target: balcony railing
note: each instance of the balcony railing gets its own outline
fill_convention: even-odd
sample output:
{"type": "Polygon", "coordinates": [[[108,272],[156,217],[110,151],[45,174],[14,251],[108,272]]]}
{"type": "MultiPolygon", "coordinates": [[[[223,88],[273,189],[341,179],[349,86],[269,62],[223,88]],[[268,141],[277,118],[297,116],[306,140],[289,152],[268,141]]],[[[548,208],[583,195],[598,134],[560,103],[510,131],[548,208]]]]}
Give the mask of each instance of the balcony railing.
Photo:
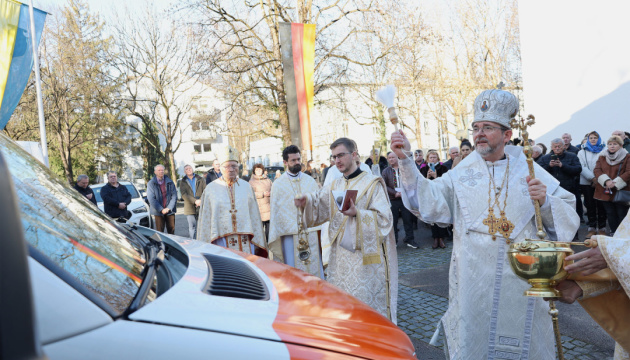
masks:
{"type": "Polygon", "coordinates": [[[215,159],[215,155],[211,152],[206,152],[204,153],[199,153],[193,154],[193,161],[198,164],[211,164],[215,159]]]}
{"type": "Polygon", "coordinates": [[[214,140],[217,136],[216,131],[214,130],[196,130],[192,132],[191,139],[193,141],[210,140],[214,140]]]}

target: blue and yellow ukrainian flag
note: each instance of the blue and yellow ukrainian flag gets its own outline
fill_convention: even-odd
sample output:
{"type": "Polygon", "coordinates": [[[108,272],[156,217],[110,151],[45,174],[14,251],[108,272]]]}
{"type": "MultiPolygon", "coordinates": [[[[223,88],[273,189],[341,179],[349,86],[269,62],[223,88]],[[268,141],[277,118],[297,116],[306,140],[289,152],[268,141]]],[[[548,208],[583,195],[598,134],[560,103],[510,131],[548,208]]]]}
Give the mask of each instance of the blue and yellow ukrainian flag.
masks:
{"type": "MultiPolygon", "coordinates": [[[[29,6],[13,0],[0,0],[0,130],[4,129],[18,103],[27,84],[33,65],[33,46],[31,38],[29,6]]],[[[40,41],[45,19],[47,13],[35,8],[33,17],[34,21],[37,47],[40,41]]]]}

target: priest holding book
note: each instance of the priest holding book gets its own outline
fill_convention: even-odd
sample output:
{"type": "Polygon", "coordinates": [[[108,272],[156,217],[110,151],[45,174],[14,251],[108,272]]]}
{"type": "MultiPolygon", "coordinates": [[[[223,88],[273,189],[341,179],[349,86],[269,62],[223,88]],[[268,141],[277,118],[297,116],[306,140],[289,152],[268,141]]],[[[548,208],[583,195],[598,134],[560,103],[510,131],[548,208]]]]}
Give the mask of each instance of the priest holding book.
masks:
{"type": "Polygon", "coordinates": [[[295,199],[295,205],[304,210],[303,220],[308,228],[330,221],[328,232],[331,250],[326,279],[333,284],[364,302],[396,324],[398,277],[396,246],[392,229],[392,215],[385,185],[382,178],[361,170],[356,164],[357,146],[353,140],[346,138],[338,138],[330,147],[335,164],[343,177],[315,192],[309,193],[295,199]],[[350,207],[343,211],[343,202],[353,193],[345,190],[357,190],[356,201],[347,199],[350,207]],[[342,210],[337,206],[338,196],[342,196],[342,210]]]}

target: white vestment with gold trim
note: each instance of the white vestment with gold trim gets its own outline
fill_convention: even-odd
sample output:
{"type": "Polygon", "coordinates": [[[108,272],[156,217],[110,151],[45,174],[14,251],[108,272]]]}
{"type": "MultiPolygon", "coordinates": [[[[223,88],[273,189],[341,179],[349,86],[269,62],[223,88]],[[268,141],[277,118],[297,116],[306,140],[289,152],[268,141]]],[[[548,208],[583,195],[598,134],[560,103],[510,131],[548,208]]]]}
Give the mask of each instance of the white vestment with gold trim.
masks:
{"type": "MultiPolygon", "coordinates": [[[[529,238],[537,238],[533,203],[530,199],[526,181],[528,169],[522,147],[506,146],[505,151],[509,158],[509,175],[504,189],[488,189],[492,175],[496,186],[500,188],[508,163],[508,158],[492,163],[487,162],[475,151],[441,177],[431,181],[421,176],[412,158],[399,161],[403,186],[402,196],[405,207],[424,222],[444,226],[454,224],[453,249],[449,272],[449,306],[439,325],[444,329],[447,356],[451,359],[555,359],[554,339],[548,305],[542,298],[529,298],[522,295],[529,285],[514,274],[508,262],[507,253],[509,246],[499,233],[494,241],[483,221],[489,216],[489,191],[494,204],[494,194],[499,193],[499,209],[495,206],[494,214],[499,216],[499,210],[503,209],[506,192],[508,196],[505,215],[514,226],[509,238],[510,242],[519,242],[529,238]]],[[[535,175],[547,186],[547,199],[541,209],[543,224],[550,240],[571,241],[579,226],[579,219],[575,210],[575,196],[560,187],[558,181],[535,163],[535,175]]]]}
{"type": "Polygon", "coordinates": [[[326,186],[316,192],[307,194],[307,204],[304,210],[304,220],[307,226],[316,226],[330,220],[328,231],[330,242],[330,259],[327,271],[327,280],[333,284],[364,302],[396,324],[396,317],[398,286],[398,269],[396,247],[392,227],[392,215],[384,181],[368,172],[363,172],[356,177],[348,180],[344,178],[335,180],[330,186],[326,186]],[[334,201],[331,190],[359,190],[355,206],[357,210],[357,217],[349,217],[340,213],[334,201]]]}
{"type": "Polygon", "coordinates": [[[294,203],[295,195],[316,192],[320,188],[312,177],[300,172],[294,177],[286,172],[273,182],[270,199],[271,203],[271,213],[268,244],[270,251],[273,255],[273,259],[295,267],[312,275],[323,278],[323,269],[320,257],[319,243],[317,233],[317,228],[306,229],[306,238],[308,242],[310,255],[307,261],[299,260],[298,241],[298,222],[303,221],[299,217],[298,210],[294,203]],[[287,250],[283,252],[283,242],[287,250]]]}
{"type": "Polygon", "coordinates": [[[212,243],[248,253],[252,253],[252,244],[263,249],[267,248],[258,206],[253,190],[248,183],[240,179],[230,186],[221,178],[208,184],[203,195],[197,228],[198,232],[197,240],[212,243]]]}
{"type": "Polygon", "coordinates": [[[598,235],[591,237],[597,240],[601,252],[610,270],[616,277],[618,281],[577,281],[583,291],[583,297],[579,299],[580,303],[586,310],[616,341],[614,360],[630,360],[630,325],[628,321],[630,317],[630,214],[629,212],[618,228],[613,237],[598,235]]]}

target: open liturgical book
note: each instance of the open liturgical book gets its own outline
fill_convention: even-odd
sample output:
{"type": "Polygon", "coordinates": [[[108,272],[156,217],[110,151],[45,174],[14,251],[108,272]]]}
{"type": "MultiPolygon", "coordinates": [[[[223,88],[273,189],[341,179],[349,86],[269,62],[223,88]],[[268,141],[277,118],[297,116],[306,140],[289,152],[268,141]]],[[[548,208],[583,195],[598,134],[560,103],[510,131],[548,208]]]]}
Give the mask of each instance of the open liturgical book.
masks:
{"type": "Polygon", "coordinates": [[[357,190],[331,190],[333,197],[338,208],[341,212],[345,211],[349,209],[351,205],[351,201],[356,204],[356,200],[358,192],[357,190]]]}

